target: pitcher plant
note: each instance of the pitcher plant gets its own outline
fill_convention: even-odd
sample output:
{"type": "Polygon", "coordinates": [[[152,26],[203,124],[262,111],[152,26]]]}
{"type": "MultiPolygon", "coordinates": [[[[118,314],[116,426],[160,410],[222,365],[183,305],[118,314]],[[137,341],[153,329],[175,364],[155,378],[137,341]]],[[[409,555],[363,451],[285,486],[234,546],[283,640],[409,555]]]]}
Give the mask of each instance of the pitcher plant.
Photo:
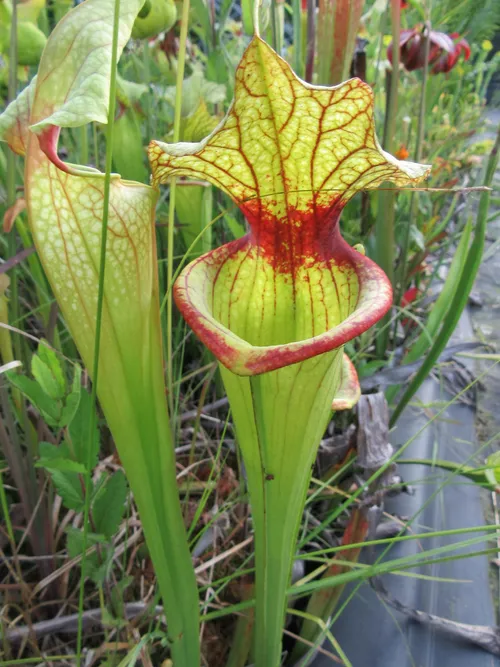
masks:
{"type": "Polygon", "coordinates": [[[356,78],[334,87],[313,86],[299,79],[285,62],[255,33],[236,71],[235,96],[229,112],[213,133],[199,143],[165,144],[154,140],[148,149],[155,187],[175,176],[186,176],[209,181],[228,194],[240,208],[249,223],[249,234],[199,257],[184,269],[173,287],[176,303],[189,325],[219,361],[245,465],[255,536],[256,608],[254,657],[257,667],[277,667],[281,660],[281,639],[296,541],[314,459],[333,406],[352,404],[356,393],[355,372],[346,361],[343,374],[343,345],[376,323],[392,305],[391,285],[382,270],[358,248],[351,248],[340,235],[339,218],[344,205],[360,190],[375,188],[387,180],[398,186],[419,182],[428,174],[428,166],[399,161],[381,149],[374,132],[373,94],[368,85],[356,78]]]}
{"type": "MultiPolygon", "coordinates": [[[[98,397],[129,479],[159,583],[168,621],[168,634],[175,665],[190,667],[200,664],[198,633],[198,595],[178,495],[173,446],[165,396],[160,323],[154,217],[158,191],[146,185],[124,180],[114,173],[111,177],[106,268],[99,367],[98,397]]],[[[61,128],[82,126],[92,122],[106,123],[110,96],[111,52],[115,0],[87,0],[68,13],[53,29],[41,59],[38,75],[0,117],[0,135],[16,153],[25,156],[25,192],[30,228],[39,256],[62,313],[87,368],[92,369],[95,342],[101,230],[103,217],[104,175],[95,169],[61,162],[56,150],[61,128]]],[[[117,50],[121,52],[129,38],[136,17],[144,0],[121,0],[117,50]]]]}

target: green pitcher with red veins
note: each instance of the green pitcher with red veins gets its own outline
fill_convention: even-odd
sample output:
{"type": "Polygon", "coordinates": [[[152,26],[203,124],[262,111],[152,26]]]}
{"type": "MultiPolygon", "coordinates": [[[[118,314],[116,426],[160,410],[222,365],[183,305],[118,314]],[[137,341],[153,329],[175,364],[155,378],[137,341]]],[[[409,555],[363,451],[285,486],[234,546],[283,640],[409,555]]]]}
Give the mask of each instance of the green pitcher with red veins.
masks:
{"type": "Polygon", "coordinates": [[[420,181],[428,174],[428,166],[399,161],[381,149],[374,132],[372,90],[358,78],[330,88],[310,86],[296,77],[290,66],[256,35],[249,45],[236,72],[235,97],[227,116],[215,131],[200,143],[167,144],[153,141],[149,149],[154,185],[167,182],[171,176],[188,176],[209,181],[227,193],[241,209],[249,224],[250,234],[201,256],[183,270],[174,287],[175,302],[193,330],[218,359],[246,468],[255,534],[256,595],[255,664],[259,667],[279,666],[287,594],[299,526],[313,465],[321,437],[334,409],[352,406],[360,392],[354,368],[343,356],[343,345],[375,324],[391,307],[392,293],[389,281],[379,266],[342,240],[338,222],[343,207],[359,190],[373,188],[388,180],[399,186],[420,181]]]}
{"type": "MultiPolygon", "coordinates": [[[[176,667],[200,665],[198,592],[177,489],[176,466],[165,393],[159,307],[158,271],[154,220],[158,191],[141,183],[123,180],[118,174],[111,174],[99,367],[98,398],[125,469],[141,519],[141,523],[155,569],[167,617],[169,647],[176,667]]],[[[96,169],[63,162],[56,151],[61,128],[76,128],[92,122],[108,123],[115,0],[87,0],[69,12],[54,28],[43,53],[37,76],[0,117],[0,136],[16,153],[25,156],[24,193],[33,240],[63,317],[88,370],[93,367],[104,198],[105,175],[96,169]]],[[[125,47],[143,0],[121,0],[118,27],[118,54],[125,47]]]]}

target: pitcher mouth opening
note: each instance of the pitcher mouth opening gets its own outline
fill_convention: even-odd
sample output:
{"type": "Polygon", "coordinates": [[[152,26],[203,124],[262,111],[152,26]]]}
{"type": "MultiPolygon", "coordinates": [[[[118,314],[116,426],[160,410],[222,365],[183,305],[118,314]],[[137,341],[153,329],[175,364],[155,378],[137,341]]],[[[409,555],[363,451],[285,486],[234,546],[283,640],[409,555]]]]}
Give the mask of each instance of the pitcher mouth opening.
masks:
{"type": "MultiPolygon", "coordinates": [[[[389,309],[392,303],[392,288],[384,272],[372,261],[346,244],[342,249],[341,260],[348,263],[355,288],[355,297],[349,301],[345,293],[338,295],[337,317],[331,317],[331,325],[316,333],[312,322],[303,322],[290,333],[281,337],[248,335],[248,330],[238,321],[231,323],[231,294],[219,292],[214,299],[215,286],[222,267],[230,255],[245,249],[249,243],[248,238],[244,237],[203,255],[184,268],[174,286],[174,298],[179,309],[191,328],[222,364],[237,375],[250,376],[279,369],[339,348],[374,325],[389,309]],[[298,328],[307,335],[297,336],[298,328]]],[[[239,313],[243,304],[239,304],[239,313]]]]}

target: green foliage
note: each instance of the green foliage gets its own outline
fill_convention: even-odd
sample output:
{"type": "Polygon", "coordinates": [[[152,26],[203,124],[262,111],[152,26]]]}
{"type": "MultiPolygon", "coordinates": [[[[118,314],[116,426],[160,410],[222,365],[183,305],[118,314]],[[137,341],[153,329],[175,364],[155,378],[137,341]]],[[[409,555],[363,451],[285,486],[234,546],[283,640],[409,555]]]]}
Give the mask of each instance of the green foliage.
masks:
{"type": "Polygon", "coordinates": [[[97,532],[103,534],[106,538],[110,539],[116,531],[123,516],[125,508],[125,503],[128,492],[126,478],[122,471],[117,471],[105,481],[96,494],[92,506],[92,515],[94,527],[97,532]]]}
{"type": "MultiPolygon", "coordinates": [[[[101,480],[92,495],[91,512],[92,531],[85,536],[83,530],[70,528],[67,534],[67,546],[70,557],[82,556],[85,549],[97,545],[96,551],[85,558],[84,573],[88,576],[97,584],[102,584],[108,575],[112,564],[114,551],[111,541],[123,517],[128,490],[126,480],[121,470],[110,476],[106,476],[101,480]]],[[[64,493],[63,501],[69,508],[68,501],[72,502],[73,498],[67,494],[67,489],[63,489],[64,493]]],[[[67,477],[65,482],[69,483],[67,477]]],[[[53,478],[55,483],[54,475],[52,471],[53,478]]]]}
{"type": "Polygon", "coordinates": [[[81,393],[81,370],[78,364],[74,366],[74,376],[72,384],[68,387],[59,358],[55,352],[48,345],[45,340],[39,344],[38,352],[32,356],[31,370],[35,380],[11,371],[6,374],[12,386],[18,389],[32,404],[40,413],[50,426],[61,428],[70,424],[74,417],[79,404],[81,393]]]}
{"type": "Polygon", "coordinates": [[[82,479],[82,475],[85,471],[84,466],[72,459],[68,445],[64,443],[59,446],[53,445],[42,441],[39,445],[40,458],[36,466],[45,468],[49,473],[53,483],[66,508],[78,512],[82,512],[84,505],[84,497],[82,479]]]}
{"type": "Polygon", "coordinates": [[[500,3],[496,0],[484,0],[455,2],[457,0],[440,0],[441,2],[433,4],[431,17],[433,26],[440,30],[445,30],[449,32],[456,32],[467,37],[470,42],[478,42],[485,39],[491,39],[500,29],[500,3]]]}
{"type": "Polygon", "coordinates": [[[106,542],[105,537],[88,531],[85,537],[82,530],[73,527],[68,530],[67,537],[67,542],[68,554],[70,558],[81,557],[86,550],[92,547],[98,547],[90,553],[86,553],[82,576],[91,578],[95,584],[102,585],[109,573],[112,564],[113,550],[106,542]]]}
{"type": "Polygon", "coordinates": [[[85,465],[89,462],[91,470],[97,464],[97,460],[99,448],[99,436],[97,426],[92,427],[96,422],[91,417],[91,413],[96,410],[92,404],[90,394],[86,391],[82,391],[80,397],[78,407],[69,425],[68,430],[69,439],[72,447],[75,460],[85,465]],[[89,453],[89,444],[92,448],[89,453]]]}

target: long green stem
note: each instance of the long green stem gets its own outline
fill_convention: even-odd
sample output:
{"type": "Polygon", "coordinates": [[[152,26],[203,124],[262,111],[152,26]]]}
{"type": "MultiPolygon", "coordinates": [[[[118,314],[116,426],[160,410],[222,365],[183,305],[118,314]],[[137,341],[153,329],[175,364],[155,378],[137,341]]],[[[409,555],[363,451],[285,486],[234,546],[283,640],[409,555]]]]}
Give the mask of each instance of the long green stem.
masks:
{"type": "MultiPolygon", "coordinates": [[[[429,67],[430,37],[431,24],[426,21],[424,36],[424,61],[420,99],[417,133],[415,152],[415,162],[421,163],[422,155],[422,149],[425,132],[426,100],[426,93],[429,67]]],[[[411,226],[415,218],[417,207],[417,193],[411,193],[410,198],[410,210],[408,220],[404,228],[403,239],[401,248],[400,263],[396,283],[396,295],[395,302],[399,305],[406,286],[406,275],[410,235],[411,226]]]]}
{"type": "MultiPolygon", "coordinates": [[[[452,334],[465,307],[481,262],[484,247],[491,190],[486,190],[481,195],[476,225],[473,238],[459,284],[446,315],[438,335],[426,358],[397,405],[391,417],[391,426],[395,423],[406,406],[434,366],[452,334]]],[[[500,143],[500,125],[497,131],[496,140],[488,160],[483,184],[488,187],[491,185],[499,157],[500,143]]]]}
{"type": "Polygon", "coordinates": [[[81,164],[88,165],[89,159],[88,131],[88,127],[85,125],[80,128],[80,138],[81,144],[80,148],[81,160],[81,164]]]}
{"type": "MultiPolygon", "coordinates": [[[[394,231],[396,194],[393,186],[386,184],[386,189],[378,193],[378,209],[376,223],[376,260],[394,285],[394,260],[395,238],[394,231]]],[[[400,0],[391,0],[393,56],[392,69],[387,75],[388,92],[383,140],[383,146],[386,151],[393,153],[395,144],[397,109],[398,99],[400,54],[399,50],[401,9],[400,0]]],[[[388,314],[379,324],[380,330],[376,343],[377,353],[380,358],[384,355],[387,345],[389,329],[384,327],[387,322],[388,314]]]]}
{"type": "Polygon", "coordinates": [[[304,68],[303,66],[302,28],[303,23],[302,18],[301,0],[293,0],[292,4],[293,12],[292,19],[293,17],[293,31],[294,39],[293,43],[294,61],[294,69],[298,76],[302,77],[304,68]]]}
{"type": "MultiPolygon", "coordinates": [[[[17,3],[14,2],[12,6],[11,39],[10,43],[9,58],[8,100],[11,101],[15,99],[17,95],[17,70],[18,54],[17,31],[17,3]]],[[[17,157],[13,151],[8,151],[7,156],[7,207],[12,206],[16,200],[16,181],[17,157]]],[[[11,297],[10,301],[11,321],[17,321],[19,317],[19,302],[18,291],[17,268],[13,267],[10,272],[10,285],[11,297]]],[[[14,341],[14,351],[17,359],[22,360],[22,345],[20,336],[15,336],[14,341]]],[[[9,251],[11,257],[16,254],[16,235],[14,229],[9,236],[9,251]]]]}
{"type": "MultiPolygon", "coordinates": [[[[168,225],[167,268],[167,388],[170,414],[172,419],[174,415],[173,384],[173,299],[172,301],[174,242],[175,210],[176,179],[172,178],[170,185],[170,191],[168,225]]],[[[173,142],[178,142],[180,137],[182,100],[182,94],[185,66],[186,47],[190,4],[190,0],[183,0],[177,69],[173,137],[173,142]]]]}
{"type": "Polygon", "coordinates": [[[81,575],[79,597],[79,616],[77,640],[77,665],[80,667],[83,632],[83,625],[82,620],[84,601],[85,566],[90,508],[91,469],[91,456],[95,446],[92,440],[95,430],[97,393],[102,322],[104,299],[104,285],[106,262],[106,248],[107,242],[112,159],[112,154],[114,123],[116,104],[116,83],[118,52],[118,44],[120,9],[120,0],[115,0],[109,97],[108,119],[106,138],[106,153],[103,206],[103,216],[101,230],[99,265],[98,275],[99,281],[96,314],[95,338],[93,360],[91,402],[89,431],[88,456],[87,467],[85,477],[85,497],[81,575]]]}

